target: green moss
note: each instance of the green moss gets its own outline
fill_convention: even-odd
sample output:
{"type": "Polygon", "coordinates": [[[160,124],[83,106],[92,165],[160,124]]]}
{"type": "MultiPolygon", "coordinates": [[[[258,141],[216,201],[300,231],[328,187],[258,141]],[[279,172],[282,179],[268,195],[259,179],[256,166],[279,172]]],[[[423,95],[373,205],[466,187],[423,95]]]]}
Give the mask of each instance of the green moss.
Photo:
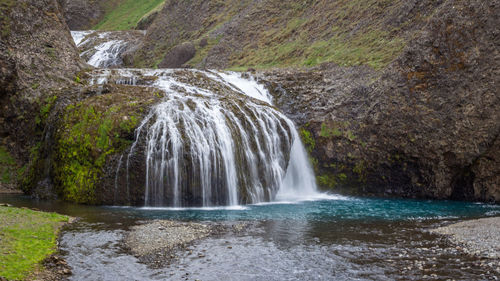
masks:
{"type": "Polygon", "coordinates": [[[306,129],[302,128],[301,130],[300,128],[300,135],[302,140],[305,145],[308,152],[311,153],[315,148],[315,144],[316,146],[315,140],[312,135],[311,132],[306,129]]]}
{"type": "Polygon", "coordinates": [[[364,161],[362,160],[358,162],[357,162],[354,167],[352,171],[356,174],[357,174],[359,178],[362,182],[366,182],[366,165],[364,161]]]}
{"type": "Polygon", "coordinates": [[[120,0],[112,6],[105,7],[107,12],[102,21],[97,24],[93,29],[102,30],[128,30],[133,29],[142,18],[151,12],[157,10],[164,4],[165,0],[143,0],[139,1],[135,0],[120,0]]]}
{"type": "Polygon", "coordinates": [[[4,146],[0,146],[0,182],[5,184],[9,184],[13,183],[15,179],[16,163],[13,157],[12,157],[4,146]]]}
{"type": "Polygon", "coordinates": [[[57,234],[62,222],[68,222],[68,217],[52,213],[35,212],[31,210],[6,207],[0,207],[0,238],[0,276],[12,280],[21,280],[25,278],[34,270],[35,270],[46,257],[55,252],[57,234]]]}
{"type": "Polygon", "coordinates": [[[317,178],[318,184],[322,187],[330,189],[334,189],[338,187],[340,184],[344,184],[347,180],[347,175],[344,173],[324,173],[317,176],[317,178]]]}
{"type": "Polygon", "coordinates": [[[16,0],[0,0],[0,37],[5,38],[9,36],[11,32],[11,27],[10,25],[11,21],[9,15],[12,9],[15,5],[16,4],[16,0]]]}
{"type": "Polygon", "coordinates": [[[63,134],[58,139],[58,157],[61,162],[58,166],[57,173],[62,186],[64,197],[67,200],[82,203],[93,203],[95,196],[95,186],[98,182],[104,166],[107,155],[114,153],[115,149],[127,145],[120,138],[116,138],[112,131],[115,130],[112,118],[116,116],[111,111],[97,112],[93,106],[85,106],[80,104],[66,109],[64,122],[66,123],[63,134]]]}
{"type": "Polygon", "coordinates": [[[36,117],[36,123],[39,124],[44,123],[48,116],[54,105],[57,100],[57,96],[56,95],[52,95],[54,96],[47,97],[42,105],[40,109],[39,116],[36,117]]]}
{"type": "Polygon", "coordinates": [[[325,138],[336,137],[341,136],[342,134],[338,127],[337,129],[336,127],[330,128],[324,123],[321,124],[320,136],[325,138]]]}
{"type": "Polygon", "coordinates": [[[111,94],[95,96],[77,104],[68,105],[64,111],[62,123],[59,127],[56,137],[56,154],[54,162],[55,179],[58,191],[64,200],[80,203],[92,204],[96,203],[96,187],[101,183],[109,156],[117,153],[121,153],[129,147],[133,141],[133,133],[139,122],[144,112],[143,107],[158,100],[153,93],[144,89],[136,90],[141,92],[111,94]],[[149,98],[143,94],[148,93],[149,98]]]}

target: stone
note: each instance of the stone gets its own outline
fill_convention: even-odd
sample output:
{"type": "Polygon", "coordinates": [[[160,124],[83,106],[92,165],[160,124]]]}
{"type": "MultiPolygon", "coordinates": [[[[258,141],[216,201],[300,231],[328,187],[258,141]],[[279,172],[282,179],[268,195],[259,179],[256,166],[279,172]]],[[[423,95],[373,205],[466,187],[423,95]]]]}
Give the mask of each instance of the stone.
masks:
{"type": "Polygon", "coordinates": [[[193,43],[189,42],[185,42],[172,48],[166,55],[162,61],[158,66],[161,68],[179,68],[181,67],[192,58],[196,55],[196,49],[193,43]]]}

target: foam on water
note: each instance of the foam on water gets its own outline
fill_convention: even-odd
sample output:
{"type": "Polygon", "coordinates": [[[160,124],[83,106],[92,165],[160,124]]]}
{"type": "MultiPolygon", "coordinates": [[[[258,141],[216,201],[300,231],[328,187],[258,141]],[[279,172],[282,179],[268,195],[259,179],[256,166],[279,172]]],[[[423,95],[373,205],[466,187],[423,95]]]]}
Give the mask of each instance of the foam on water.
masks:
{"type": "Polygon", "coordinates": [[[139,210],[160,211],[241,211],[248,210],[251,208],[244,206],[236,205],[235,206],[231,206],[209,207],[144,207],[138,208],[139,210]]]}
{"type": "Polygon", "coordinates": [[[261,84],[257,83],[255,79],[251,76],[243,77],[241,73],[231,72],[218,72],[213,77],[218,80],[230,86],[237,91],[241,92],[248,96],[265,102],[272,105],[272,97],[265,87],[261,84]]]}

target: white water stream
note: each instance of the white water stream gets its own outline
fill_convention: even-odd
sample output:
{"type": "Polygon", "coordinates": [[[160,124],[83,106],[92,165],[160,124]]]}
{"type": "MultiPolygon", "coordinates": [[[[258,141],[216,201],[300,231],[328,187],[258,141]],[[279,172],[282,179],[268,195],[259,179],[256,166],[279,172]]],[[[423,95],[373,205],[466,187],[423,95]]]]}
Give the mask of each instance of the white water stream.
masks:
{"type": "MultiPolygon", "coordinates": [[[[103,41],[92,48],[80,54],[84,56],[88,53],[92,54],[88,60],[87,63],[94,67],[103,68],[118,66],[122,64],[121,54],[127,46],[127,42],[123,40],[113,40],[109,39],[109,32],[103,32],[98,35],[97,40],[103,41]]],[[[87,43],[89,39],[85,38],[94,32],[90,31],[72,31],[71,33],[73,37],[75,43],[79,48],[87,43]]]]}
{"type": "MultiPolygon", "coordinates": [[[[191,207],[233,206],[279,200],[288,201],[306,200],[322,197],[317,191],[315,178],[306,153],[293,122],[272,106],[272,97],[263,85],[259,84],[250,76],[243,77],[238,73],[194,70],[102,69],[94,72],[92,84],[113,83],[131,85],[137,85],[139,81],[149,81],[147,85],[160,89],[164,94],[163,101],[153,107],[137,129],[135,141],[127,155],[121,157],[117,175],[121,166],[126,165],[128,183],[130,158],[139,151],[144,151],[146,172],[145,185],[145,206],[191,207]]],[[[107,49],[102,48],[98,59],[91,58],[91,62],[100,61],[94,65],[106,65],[108,60],[113,60],[113,42],[107,42],[107,49]]],[[[74,34],[76,43],[85,39],[74,34]]]]}

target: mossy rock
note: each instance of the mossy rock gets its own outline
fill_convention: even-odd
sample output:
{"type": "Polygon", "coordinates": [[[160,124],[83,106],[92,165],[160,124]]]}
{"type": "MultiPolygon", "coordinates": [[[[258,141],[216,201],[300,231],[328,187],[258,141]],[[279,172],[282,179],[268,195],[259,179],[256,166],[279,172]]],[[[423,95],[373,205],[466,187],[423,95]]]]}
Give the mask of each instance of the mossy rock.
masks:
{"type": "Polygon", "coordinates": [[[159,101],[159,97],[155,95],[153,90],[146,88],[122,86],[114,86],[112,92],[107,94],[94,96],[77,103],[66,105],[55,136],[55,144],[54,179],[57,191],[64,200],[78,203],[93,204],[101,203],[103,199],[99,197],[96,189],[107,187],[101,183],[105,176],[109,160],[111,156],[122,153],[133,144],[135,128],[139,125],[149,106],[159,101]]]}

